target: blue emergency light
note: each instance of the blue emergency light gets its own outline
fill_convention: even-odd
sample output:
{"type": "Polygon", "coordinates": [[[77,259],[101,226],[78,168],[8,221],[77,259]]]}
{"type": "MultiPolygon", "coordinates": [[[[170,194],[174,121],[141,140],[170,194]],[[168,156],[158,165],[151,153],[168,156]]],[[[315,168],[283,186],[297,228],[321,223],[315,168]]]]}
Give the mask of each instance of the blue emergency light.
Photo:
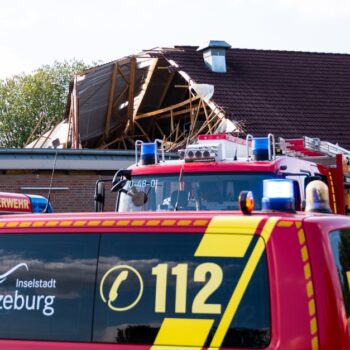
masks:
{"type": "Polygon", "coordinates": [[[295,202],[293,181],[288,179],[269,179],[263,181],[263,187],[262,210],[270,210],[290,212],[295,212],[295,202]]]}
{"type": "Polygon", "coordinates": [[[256,137],[252,139],[252,145],[253,159],[257,161],[266,160],[268,160],[270,156],[269,155],[269,138],[267,137],[256,137]]]}
{"type": "Polygon", "coordinates": [[[142,143],[141,146],[141,164],[144,165],[153,164],[157,163],[157,157],[158,153],[157,149],[157,145],[154,141],[154,143],[142,143]]]}
{"type": "Polygon", "coordinates": [[[51,204],[48,200],[48,199],[42,196],[38,195],[34,195],[31,194],[26,196],[30,197],[29,198],[31,202],[32,210],[33,213],[52,213],[53,211],[51,204]]]}

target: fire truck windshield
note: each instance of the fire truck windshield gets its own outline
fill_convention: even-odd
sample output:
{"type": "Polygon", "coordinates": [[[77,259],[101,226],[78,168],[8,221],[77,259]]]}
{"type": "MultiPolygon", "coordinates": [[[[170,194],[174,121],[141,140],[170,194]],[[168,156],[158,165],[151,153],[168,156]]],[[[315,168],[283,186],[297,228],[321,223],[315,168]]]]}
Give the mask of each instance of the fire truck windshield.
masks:
{"type": "Polygon", "coordinates": [[[238,196],[241,190],[246,190],[253,191],[255,198],[255,207],[257,210],[261,209],[261,201],[263,190],[263,180],[277,177],[272,173],[236,173],[208,173],[204,174],[192,173],[186,173],[181,176],[177,174],[163,175],[133,176],[131,180],[127,182],[120,194],[117,207],[118,212],[152,211],[213,210],[238,210],[238,196]]]}

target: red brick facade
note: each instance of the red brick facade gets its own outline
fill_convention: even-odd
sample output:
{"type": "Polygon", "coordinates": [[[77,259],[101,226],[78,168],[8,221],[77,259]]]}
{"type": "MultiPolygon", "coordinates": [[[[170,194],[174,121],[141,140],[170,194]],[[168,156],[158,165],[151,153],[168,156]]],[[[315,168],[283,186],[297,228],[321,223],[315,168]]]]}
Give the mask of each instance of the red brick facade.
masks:
{"type": "MultiPolygon", "coordinates": [[[[100,178],[108,178],[113,176],[102,176],[94,172],[85,172],[81,171],[77,172],[73,171],[69,172],[56,171],[53,180],[53,187],[59,189],[52,189],[50,199],[55,212],[83,212],[94,211],[94,192],[96,180],[100,178]]],[[[48,189],[40,189],[36,190],[30,189],[23,189],[23,187],[49,187],[51,178],[51,172],[17,172],[9,172],[0,175],[0,191],[5,192],[25,193],[42,195],[48,197],[48,189]]],[[[113,211],[115,204],[115,194],[110,192],[110,185],[106,182],[106,197],[105,210],[113,211]]]]}

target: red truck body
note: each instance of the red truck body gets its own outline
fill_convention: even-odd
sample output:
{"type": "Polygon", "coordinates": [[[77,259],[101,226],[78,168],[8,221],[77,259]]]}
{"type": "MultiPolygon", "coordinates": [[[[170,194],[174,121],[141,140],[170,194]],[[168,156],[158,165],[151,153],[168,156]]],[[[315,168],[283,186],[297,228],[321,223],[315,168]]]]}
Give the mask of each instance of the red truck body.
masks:
{"type": "MultiPolygon", "coordinates": [[[[342,231],[343,238],[337,242],[345,245],[338,249],[350,248],[343,240],[350,237],[350,218],[337,215],[294,213],[254,213],[248,217],[239,212],[178,212],[171,215],[167,213],[149,213],[55,214],[2,217],[0,221],[0,245],[3,258],[9,251],[16,256],[11,265],[27,263],[28,271],[20,269],[12,274],[23,273],[26,277],[34,267],[34,261],[45,260],[44,269],[51,271],[50,278],[57,280],[56,289],[34,289],[36,293],[49,292],[55,295],[55,314],[50,316],[11,309],[11,298],[2,296],[0,302],[0,316],[11,325],[8,336],[6,330],[0,331],[0,338],[11,338],[11,334],[18,339],[0,339],[0,347],[10,350],[21,349],[139,349],[216,348],[242,349],[246,348],[287,349],[350,349],[347,308],[348,300],[350,296],[348,283],[339,269],[340,260],[347,273],[346,259],[350,256],[335,253],[335,241],[329,237],[342,231]],[[206,306],[221,305],[221,311],[213,314],[193,314],[191,310],[178,312],[155,310],[160,298],[150,280],[154,282],[155,276],[140,270],[141,261],[145,261],[144,253],[151,249],[152,258],[150,263],[154,269],[160,261],[168,261],[162,252],[169,251],[172,255],[181,241],[196,238],[196,244],[190,244],[189,254],[186,250],[176,252],[178,267],[191,263],[195,267],[219,264],[224,271],[232,263],[244,262],[237,278],[224,274],[223,282],[215,293],[205,301],[206,306]],[[63,322],[73,328],[78,319],[73,316],[82,310],[72,305],[72,313],[64,305],[70,301],[63,294],[64,288],[68,288],[67,294],[76,299],[73,305],[79,304],[79,296],[73,296],[73,289],[77,289],[84,273],[78,269],[75,288],[62,287],[66,277],[71,281],[71,276],[63,274],[64,264],[68,264],[75,259],[75,254],[61,251],[59,240],[64,240],[66,246],[80,237],[88,239],[97,236],[100,245],[94,265],[91,285],[87,283],[85,288],[95,288],[92,306],[89,310],[89,337],[79,342],[79,334],[73,343],[63,331],[56,332],[55,327],[64,329],[63,322]],[[100,300],[102,275],[125,264],[118,257],[106,259],[103,255],[103,240],[130,240],[126,254],[131,254],[127,264],[141,271],[145,290],[138,305],[127,311],[120,310],[112,311],[100,300]],[[124,339],[119,344],[115,337],[98,338],[94,330],[100,320],[100,313],[114,325],[142,323],[144,318],[140,308],[145,302],[153,313],[148,313],[148,322],[159,317],[160,323],[155,322],[156,334],[145,336],[144,340],[133,344],[124,339]],[[267,329],[260,330],[254,339],[243,332],[241,336],[244,346],[225,346],[221,339],[235,328],[235,320],[254,324],[261,305],[255,305],[254,298],[261,301],[259,294],[268,295],[265,310],[270,316],[267,329]],[[25,318],[26,322],[32,323],[33,331],[28,339],[25,330],[16,330],[16,317],[25,318]],[[50,323],[57,314],[49,335],[49,341],[41,338],[40,328],[43,323],[50,323]],[[231,287],[227,299],[215,297],[226,279],[231,287]],[[41,239],[42,253],[31,254],[31,240],[41,239]],[[259,263],[266,258],[266,277],[255,275],[263,271],[259,263]],[[140,236],[144,237],[139,255],[133,255],[132,250],[138,251],[140,236]],[[58,239],[57,250],[44,240],[58,239]],[[17,242],[18,247],[8,246],[6,240],[17,242]],[[221,266],[217,261],[219,254],[225,264],[221,266]],[[252,282],[256,290],[252,292],[249,288],[252,282]],[[20,259],[18,252],[26,249],[20,259]],[[151,297],[143,302],[149,292],[151,297]],[[245,336],[249,338],[248,343],[244,343],[245,336]],[[202,327],[199,321],[208,326],[202,327]],[[27,236],[28,244],[23,240],[27,236]],[[21,242],[27,246],[21,248],[21,242]]],[[[206,273],[203,284],[216,277],[218,269],[206,273]]],[[[16,293],[24,295],[30,290],[16,286],[16,293]]],[[[4,287],[12,289],[9,280],[2,283],[4,287]]],[[[173,294],[168,290],[165,298],[174,298],[173,294]]],[[[85,250],[84,243],[79,243],[80,250],[85,250]]],[[[84,260],[77,257],[77,261],[84,266],[84,260]]],[[[228,343],[237,341],[224,338],[228,343]]],[[[36,278],[44,271],[38,270],[36,278]]]]}

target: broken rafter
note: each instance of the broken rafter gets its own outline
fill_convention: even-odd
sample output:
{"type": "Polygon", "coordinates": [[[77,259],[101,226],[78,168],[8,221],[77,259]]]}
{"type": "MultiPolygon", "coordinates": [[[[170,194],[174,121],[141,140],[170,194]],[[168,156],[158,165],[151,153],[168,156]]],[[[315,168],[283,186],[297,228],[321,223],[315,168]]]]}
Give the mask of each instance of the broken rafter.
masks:
{"type": "Polygon", "coordinates": [[[139,109],[141,105],[147,89],[149,84],[151,80],[156,67],[158,62],[158,59],[154,59],[154,60],[148,71],[147,76],[143,84],[142,90],[139,96],[139,100],[138,105],[135,109],[134,112],[134,116],[137,115],[139,109]]]}
{"type": "Polygon", "coordinates": [[[66,139],[64,146],[64,148],[68,148],[68,144],[70,139],[71,139],[70,134],[71,136],[72,124],[72,104],[70,104],[70,108],[68,121],[68,125],[66,139]]]}
{"type": "Polygon", "coordinates": [[[135,125],[139,128],[143,135],[147,140],[148,142],[152,142],[148,135],[144,129],[142,127],[137,121],[135,121],[135,125]]]}
{"type": "Polygon", "coordinates": [[[130,132],[133,133],[134,131],[134,97],[135,87],[136,67],[136,57],[132,57],[130,61],[130,81],[129,85],[128,102],[128,120],[130,121],[129,128],[130,132]]]}
{"type": "MultiPolygon", "coordinates": [[[[118,67],[118,72],[121,76],[127,85],[131,84],[130,83],[128,79],[127,79],[125,75],[122,71],[119,65],[118,67]]],[[[131,64],[131,61],[130,62],[131,64]]]]}
{"type": "Polygon", "coordinates": [[[50,131],[51,124],[49,124],[42,132],[36,140],[34,144],[33,143],[33,148],[44,148],[45,144],[45,143],[48,139],[52,132],[53,132],[54,128],[50,131]],[[44,136],[44,135],[46,132],[50,132],[49,133],[44,139],[41,143],[39,147],[35,147],[37,146],[44,136]]]}
{"type": "Polygon", "coordinates": [[[210,119],[211,114],[215,112],[213,111],[212,110],[209,116],[208,113],[209,112],[207,112],[205,104],[203,104],[203,108],[206,118],[206,120],[208,124],[209,133],[211,134],[213,133],[211,125],[209,121],[210,119]]]}
{"type": "Polygon", "coordinates": [[[73,104],[72,125],[73,126],[72,131],[73,132],[72,139],[72,148],[74,149],[78,149],[79,147],[79,119],[78,121],[79,115],[79,110],[78,105],[79,107],[77,92],[77,75],[74,80],[74,87],[72,93],[72,98],[71,100],[73,104]]]}
{"type": "Polygon", "coordinates": [[[170,112],[170,111],[192,103],[200,98],[199,96],[195,96],[197,97],[187,99],[187,100],[181,102],[165,108],[150,112],[135,116],[135,120],[139,120],[145,118],[154,116],[168,112],[170,112]]]}
{"type": "Polygon", "coordinates": [[[115,93],[116,85],[116,78],[118,69],[118,65],[119,64],[115,63],[114,64],[111,81],[110,85],[108,103],[108,107],[106,116],[105,129],[105,136],[107,140],[109,138],[110,130],[111,118],[112,114],[113,102],[113,98],[115,93]]]}
{"type": "Polygon", "coordinates": [[[122,141],[122,137],[118,136],[120,137],[118,137],[110,142],[106,144],[106,143],[102,144],[97,148],[99,149],[103,149],[110,148],[108,147],[120,141],[122,141]]]}
{"type": "Polygon", "coordinates": [[[194,130],[195,126],[195,124],[199,115],[200,110],[202,105],[203,105],[203,109],[204,107],[203,101],[204,100],[200,99],[198,105],[196,109],[196,114],[192,122],[191,123],[190,135],[194,130]]]}
{"type": "Polygon", "coordinates": [[[25,143],[25,145],[27,145],[39,127],[42,121],[46,114],[47,113],[41,112],[40,115],[39,121],[37,123],[35,127],[31,133],[30,134],[25,143]]]}
{"type": "MultiPolygon", "coordinates": [[[[185,108],[187,109],[180,110],[176,112],[173,112],[173,117],[181,116],[182,115],[190,112],[192,110],[189,108],[185,108]]],[[[166,113],[168,114],[161,115],[161,116],[156,119],[158,120],[166,119],[170,117],[171,117],[171,113],[166,113]]]]}
{"type": "MultiPolygon", "coordinates": [[[[178,137],[176,141],[174,142],[173,143],[170,147],[167,148],[167,151],[171,151],[175,149],[176,149],[180,148],[178,147],[181,143],[181,145],[187,142],[187,139],[182,139],[182,141],[181,142],[177,141],[179,140],[185,136],[186,131],[184,131],[179,135],[178,136],[178,137]]],[[[167,142],[167,139],[164,141],[167,142]]]]}
{"type": "Polygon", "coordinates": [[[171,121],[170,119],[171,123],[171,132],[175,131],[174,130],[174,121],[173,110],[171,110],[170,113],[171,121]]]}
{"type": "Polygon", "coordinates": [[[218,114],[222,112],[219,109],[219,113],[215,113],[215,111],[211,111],[213,112],[209,115],[209,118],[206,123],[205,123],[191,136],[190,137],[190,141],[193,142],[196,137],[207,127],[209,128],[209,123],[211,123],[216,117],[217,119],[213,125],[213,129],[220,121],[221,123],[222,118],[218,114]]]}
{"type": "MultiPolygon", "coordinates": [[[[204,131],[207,126],[209,128],[210,123],[214,121],[215,120],[214,125],[213,123],[212,128],[214,128],[221,122],[222,118],[220,115],[222,112],[221,110],[217,108],[218,109],[217,113],[214,109],[208,117],[208,120],[197,130],[191,135],[190,133],[187,138],[180,141],[175,145],[167,149],[167,151],[170,151],[181,147],[187,143],[191,143],[197,138],[200,133],[204,131]],[[214,119],[217,118],[217,120],[214,119]]],[[[181,138],[184,133],[182,133],[179,138],[178,140],[181,138]]]]}
{"type": "Polygon", "coordinates": [[[167,81],[163,90],[163,92],[159,101],[158,107],[159,109],[162,105],[166,96],[170,86],[176,73],[177,72],[172,72],[169,76],[169,77],[167,81]]]}
{"type": "Polygon", "coordinates": [[[125,86],[124,88],[118,96],[114,101],[113,104],[113,108],[117,105],[120,100],[127,91],[129,87],[130,86],[125,86]]]}
{"type": "Polygon", "coordinates": [[[164,139],[166,136],[165,134],[157,122],[154,120],[153,122],[155,126],[158,130],[164,139]]]}

